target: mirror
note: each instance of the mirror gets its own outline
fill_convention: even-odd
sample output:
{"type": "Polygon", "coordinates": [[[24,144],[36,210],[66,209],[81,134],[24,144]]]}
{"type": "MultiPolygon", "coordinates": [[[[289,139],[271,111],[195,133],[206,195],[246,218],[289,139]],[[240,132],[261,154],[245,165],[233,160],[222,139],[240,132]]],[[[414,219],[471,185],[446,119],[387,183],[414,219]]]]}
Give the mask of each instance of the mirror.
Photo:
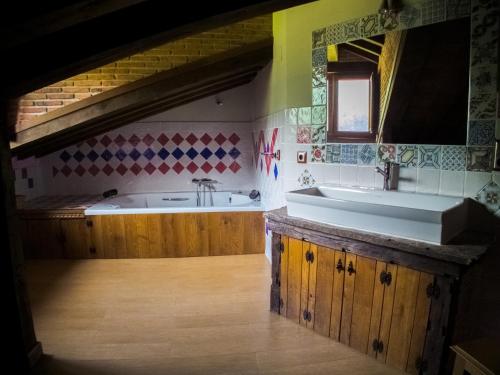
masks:
{"type": "Polygon", "coordinates": [[[389,143],[459,145],[466,144],[468,107],[469,73],[470,17],[399,31],[390,31],[385,34],[328,46],[328,62],[329,118],[328,135],[329,141],[375,141],[389,143]]]}

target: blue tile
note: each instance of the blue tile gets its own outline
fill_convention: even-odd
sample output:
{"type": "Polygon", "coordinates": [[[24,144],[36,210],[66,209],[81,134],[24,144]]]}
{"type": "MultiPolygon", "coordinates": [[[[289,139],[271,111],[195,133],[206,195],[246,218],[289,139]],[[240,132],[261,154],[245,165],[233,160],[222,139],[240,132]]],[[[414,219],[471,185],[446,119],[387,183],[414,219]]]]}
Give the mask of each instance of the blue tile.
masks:
{"type": "Polygon", "coordinates": [[[328,144],[326,148],[326,162],[328,163],[332,163],[339,164],[341,159],[341,145],[339,144],[328,144]]]}
{"type": "Polygon", "coordinates": [[[173,155],[175,159],[179,160],[184,154],[184,152],[178,148],[176,148],[172,153],[172,157],[173,155]]]}
{"type": "Polygon", "coordinates": [[[363,144],[365,145],[360,146],[358,157],[359,164],[366,165],[374,165],[375,163],[376,154],[375,145],[373,144],[363,144]]]}
{"type": "Polygon", "coordinates": [[[106,149],[107,150],[105,150],[101,153],[101,157],[106,161],[109,161],[113,156],[113,155],[110,151],[106,149]]]}
{"type": "Polygon", "coordinates": [[[198,154],[198,153],[195,149],[191,147],[186,153],[186,154],[190,159],[194,159],[198,154]]]}
{"type": "Polygon", "coordinates": [[[418,148],[419,167],[422,168],[436,169],[440,169],[441,155],[441,146],[437,145],[419,145],[418,148]]]}
{"type": "Polygon", "coordinates": [[[94,150],[92,150],[87,154],[87,158],[93,162],[95,162],[99,156],[94,150]]]}
{"type": "Polygon", "coordinates": [[[236,148],[234,147],[227,153],[234,159],[238,158],[238,156],[242,153],[236,148]]]}
{"type": "Polygon", "coordinates": [[[71,157],[71,155],[65,150],[60,154],[59,158],[65,162],[65,163],[68,162],[68,161],[71,157]]]}
{"type": "Polygon", "coordinates": [[[277,165],[275,162],[273,173],[274,171],[274,176],[276,180],[278,176],[278,170],[277,165]]]}
{"type": "Polygon", "coordinates": [[[215,152],[215,155],[220,159],[222,159],[226,154],[226,153],[222,148],[218,148],[215,152]]]}
{"type": "Polygon", "coordinates": [[[466,163],[466,146],[448,146],[446,145],[442,147],[442,163],[441,167],[443,170],[460,171],[464,171],[466,163]]]}
{"type": "Polygon", "coordinates": [[[79,149],[73,156],[73,158],[79,162],[81,162],[85,157],[85,156],[79,149]]]}
{"type": "Polygon", "coordinates": [[[358,158],[358,147],[357,145],[347,144],[342,144],[341,147],[341,161],[339,161],[343,164],[357,164],[358,158]]]}
{"type": "Polygon", "coordinates": [[[138,150],[134,148],[129,154],[129,155],[135,162],[141,155],[141,154],[138,150]]]}
{"type": "Polygon", "coordinates": [[[143,154],[148,160],[150,160],[155,156],[155,152],[150,148],[149,148],[145,150],[143,154]]]}
{"type": "Polygon", "coordinates": [[[163,160],[165,160],[170,154],[165,148],[161,148],[158,153],[158,156],[163,160]]]}
{"type": "Polygon", "coordinates": [[[478,145],[493,146],[495,143],[495,120],[470,120],[469,124],[468,145],[478,145]]]}
{"type": "Polygon", "coordinates": [[[115,156],[118,160],[123,161],[127,156],[126,152],[122,149],[120,148],[115,154],[115,156]]]}
{"type": "Polygon", "coordinates": [[[213,154],[208,148],[204,148],[201,152],[200,154],[206,159],[210,158],[213,154]]]}

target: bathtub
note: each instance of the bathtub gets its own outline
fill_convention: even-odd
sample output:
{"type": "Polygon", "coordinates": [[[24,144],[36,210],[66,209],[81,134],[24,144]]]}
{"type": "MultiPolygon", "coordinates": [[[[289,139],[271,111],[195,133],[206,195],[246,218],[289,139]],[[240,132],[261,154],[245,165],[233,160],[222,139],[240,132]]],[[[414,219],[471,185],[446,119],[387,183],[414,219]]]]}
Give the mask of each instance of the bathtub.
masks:
{"type": "Polygon", "coordinates": [[[105,199],[95,204],[88,208],[84,212],[86,216],[101,215],[151,214],[172,213],[223,212],[232,212],[263,211],[261,202],[250,199],[249,196],[240,192],[237,193],[221,191],[212,193],[213,197],[213,207],[210,203],[209,194],[200,193],[200,205],[197,205],[197,192],[176,192],[154,193],[134,194],[120,195],[105,199]]]}

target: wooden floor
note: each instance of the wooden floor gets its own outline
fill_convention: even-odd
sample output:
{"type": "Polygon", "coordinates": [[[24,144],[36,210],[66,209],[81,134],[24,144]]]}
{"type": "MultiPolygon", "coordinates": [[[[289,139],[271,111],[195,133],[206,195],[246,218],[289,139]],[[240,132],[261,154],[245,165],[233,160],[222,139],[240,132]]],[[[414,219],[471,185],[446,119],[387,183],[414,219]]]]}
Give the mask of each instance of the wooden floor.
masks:
{"type": "Polygon", "coordinates": [[[263,254],[196,258],[60,261],[31,261],[26,266],[36,332],[46,355],[34,373],[55,375],[64,374],[118,374],[122,375],[191,374],[400,374],[395,371],[362,354],[269,312],[270,265],[263,254]]]}

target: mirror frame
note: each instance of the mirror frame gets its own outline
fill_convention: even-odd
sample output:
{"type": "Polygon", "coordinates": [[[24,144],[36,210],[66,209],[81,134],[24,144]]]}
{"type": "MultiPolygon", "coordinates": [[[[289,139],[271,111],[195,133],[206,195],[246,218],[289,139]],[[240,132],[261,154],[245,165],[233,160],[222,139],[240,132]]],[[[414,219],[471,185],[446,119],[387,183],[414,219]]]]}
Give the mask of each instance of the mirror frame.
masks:
{"type": "MultiPolygon", "coordinates": [[[[312,32],[312,96],[311,117],[313,149],[325,150],[326,140],[327,109],[328,95],[326,73],[328,45],[337,44],[381,34],[395,30],[403,30],[470,16],[471,22],[468,116],[466,146],[450,146],[464,148],[466,159],[465,170],[489,172],[493,169],[495,138],[495,129],[497,121],[497,108],[498,76],[498,36],[499,32],[498,5],[495,0],[435,0],[428,1],[416,0],[409,4],[405,4],[400,13],[373,14],[317,29],[312,32]]],[[[497,129],[497,138],[500,138],[500,129],[497,129]]]]}

